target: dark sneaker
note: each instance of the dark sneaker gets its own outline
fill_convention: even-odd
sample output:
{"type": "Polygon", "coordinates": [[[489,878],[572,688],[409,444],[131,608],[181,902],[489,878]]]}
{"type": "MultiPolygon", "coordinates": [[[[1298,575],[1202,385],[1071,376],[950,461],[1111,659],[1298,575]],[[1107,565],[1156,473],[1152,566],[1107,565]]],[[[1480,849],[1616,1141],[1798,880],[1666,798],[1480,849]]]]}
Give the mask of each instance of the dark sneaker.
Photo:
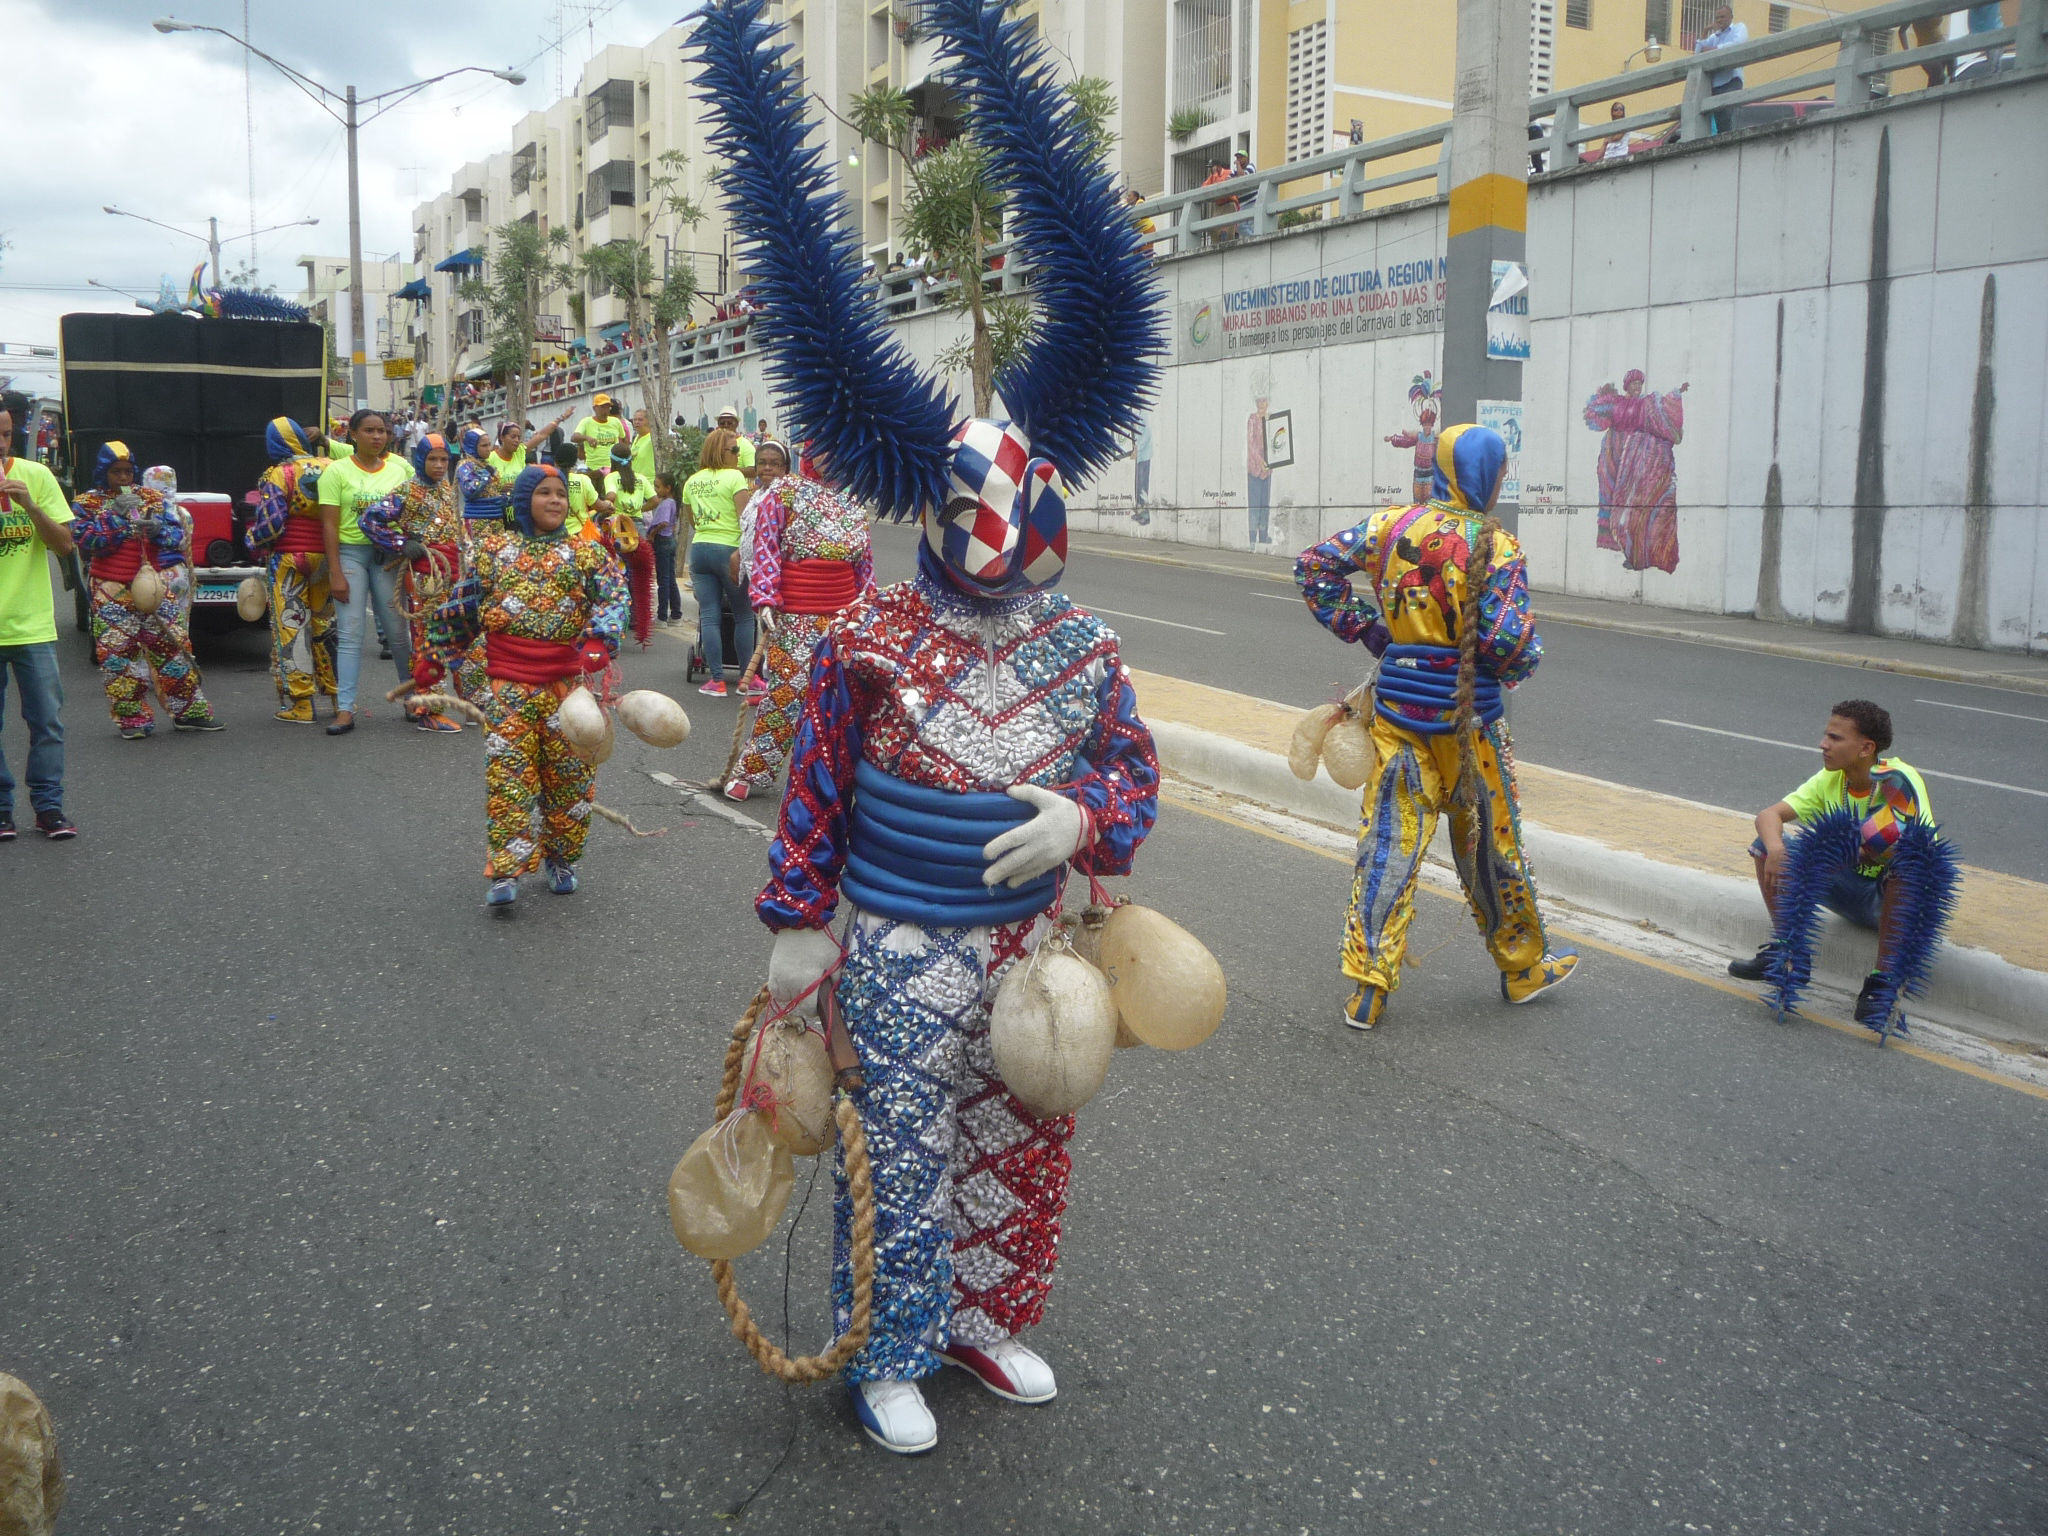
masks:
{"type": "Polygon", "coordinates": [[[36,819],[38,829],[50,840],[63,840],[78,836],[78,830],[60,809],[38,811],[36,819]]]}
{"type": "Polygon", "coordinates": [[[1763,945],[1752,959],[1731,961],[1727,967],[1728,974],[1738,979],[1755,982],[1767,979],[1777,950],[1776,941],[1770,941],[1763,945]]]}
{"type": "Polygon", "coordinates": [[[218,732],[224,729],[224,725],[212,716],[197,719],[189,718],[174,720],[173,725],[176,731],[218,732]]]}
{"type": "Polygon", "coordinates": [[[1872,971],[1865,978],[1855,1006],[1854,1017],[1856,1022],[1882,1035],[1892,1032],[1905,1033],[1907,1025],[1901,1014],[1892,1022],[1896,998],[1889,1000],[1879,993],[1890,993],[1893,985],[1886,972],[1872,971]]]}
{"type": "Polygon", "coordinates": [[[16,825],[10,813],[0,813],[0,843],[15,840],[18,834],[16,825]]]}
{"type": "Polygon", "coordinates": [[[573,894],[577,889],[577,877],[572,866],[549,859],[546,864],[550,892],[557,895],[573,894]]]}

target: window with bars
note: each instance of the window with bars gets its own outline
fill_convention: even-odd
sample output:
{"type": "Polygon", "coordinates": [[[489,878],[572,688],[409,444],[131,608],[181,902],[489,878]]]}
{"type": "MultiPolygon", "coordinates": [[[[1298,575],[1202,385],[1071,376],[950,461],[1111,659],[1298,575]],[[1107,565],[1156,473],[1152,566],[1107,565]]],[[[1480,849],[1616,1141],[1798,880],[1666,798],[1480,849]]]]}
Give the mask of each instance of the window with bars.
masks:
{"type": "Polygon", "coordinates": [[[1212,98],[1225,97],[1225,110],[1232,77],[1230,40],[1231,0],[1178,0],[1174,8],[1174,110],[1206,106],[1213,111],[1212,98]]]}
{"type": "Polygon", "coordinates": [[[1670,0],[1645,0],[1644,40],[1668,43],[1674,39],[1670,23],[1670,0]]]}
{"type": "Polygon", "coordinates": [[[534,174],[537,157],[537,145],[530,142],[515,152],[510,171],[511,190],[516,194],[527,192],[534,174]]]}
{"type": "Polygon", "coordinates": [[[1530,0],[1530,95],[1547,94],[1553,86],[1555,50],[1555,0],[1530,0]]]}
{"type": "Polygon", "coordinates": [[[1567,0],[1565,26],[1575,29],[1592,29],[1592,0],[1567,0]]]}
{"type": "Polygon", "coordinates": [[[1772,3],[1768,8],[1767,29],[1769,33],[1776,34],[1787,30],[1790,25],[1790,5],[1772,3]]]}
{"type": "Polygon", "coordinates": [[[1681,46],[1690,49],[1698,39],[1716,30],[1715,15],[1724,0],[1683,0],[1679,39],[1681,46]]]}
{"type": "Polygon", "coordinates": [[[1320,20],[1289,33],[1286,133],[1286,161],[1293,162],[1311,158],[1328,148],[1328,41],[1326,21],[1320,20]]]}
{"type": "Polygon", "coordinates": [[[586,142],[596,142],[614,126],[632,127],[635,120],[635,85],[631,80],[611,79],[585,97],[586,142]]]}
{"type": "Polygon", "coordinates": [[[1237,108],[1239,112],[1250,111],[1252,103],[1252,40],[1255,17],[1254,0],[1239,0],[1237,26],[1237,108]]]}
{"type": "Polygon", "coordinates": [[[614,160],[594,168],[588,175],[586,189],[586,208],[590,217],[595,218],[609,207],[618,206],[632,207],[636,201],[636,170],[631,161],[614,160]]]}

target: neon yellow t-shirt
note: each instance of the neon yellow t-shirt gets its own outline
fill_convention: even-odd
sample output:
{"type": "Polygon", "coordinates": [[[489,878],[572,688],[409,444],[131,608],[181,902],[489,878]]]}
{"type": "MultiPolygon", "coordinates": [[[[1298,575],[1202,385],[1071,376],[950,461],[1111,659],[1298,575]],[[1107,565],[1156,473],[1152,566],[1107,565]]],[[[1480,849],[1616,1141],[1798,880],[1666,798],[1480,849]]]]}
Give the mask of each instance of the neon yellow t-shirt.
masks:
{"type": "Polygon", "coordinates": [[[511,484],[528,465],[528,450],[522,441],[509,459],[500,456],[495,446],[484,457],[485,464],[504,485],[508,495],[511,484]]]}
{"type": "Polygon", "coordinates": [[[755,464],[755,447],[750,439],[740,435],[736,442],[737,466],[742,469],[752,469],[755,464]]]}
{"type": "Polygon", "coordinates": [[[700,469],[685,482],[681,493],[692,509],[696,539],[704,543],[737,548],[740,542],[740,522],[736,504],[738,494],[750,488],[748,480],[738,469],[700,469]]]}
{"type": "MultiPolygon", "coordinates": [[[[1814,775],[1784,798],[1801,823],[1810,823],[1830,811],[1848,807],[1860,822],[1867,819],[1880,804],[1880,788],[1874,781],[1869,792],[1861,796],[1851,795],[1846,788],[1846,774],[1840,770],[1823,770],[1814,775]]],[[[1915,820],[1934,826],[1927,788],[1920,773],[1902,760],[1894,757],[1878,759],[1872,766],[1872,774],[1898,773],[1903,775],[1912,789],[1916,810],[1915,820]]],[[[1859,872],[1870,876],[1882,873],[1884,864],[1859,864],[1859,872]]]]}
{"type": "Polygon", "coordinates": [[[635,437],[631,446],[631,461],[637,479],[651,486],[657,467],[655,457],[656,446],[654,434],[651,430],[635,437]]]}
{"type": "Polygon", "coordinates": [[[583,418],[574,431],[583,441],[586,460],[595,461],[601,457],[608,458],[611,448],[626,437],[628,425],[618,414],[605,421],[599,421],[594,415],[583,418]]]}
{"type": "Polygon", "coordinates": [[[578,537],[589,520],[589,514],[599,498],[599,493],[591,477],[580,469],[568,472],[565,477],[570,512],[563,525],[563,531],[569,537],[578,537]]]}
{"type": "Polygon", "coordinates": [[[605,480],[605,494],[613,498],[615,511],[627,514],[638,521],[644,518],[646,508],[652,497],[651,479],[641,477],[636,473],[634,490],[628,491],[621,489],[621,475],[614,470],[605,480]]]}
{"type": "Polygon", "coordinates": [[[376,472],[367,471],[353,458],[334,461],[319,476],[319,505],[338,508],[338,538],[341,545],[363,545],[370,542],[359,526],[358,514],[362,508],[401,489],[415,477],[411,465],[396,453],[388,454],[376,472]]]}
{"type": "MultiPolygon", "coordinates": [[[[54,643],[57,638],[48,551],[29,515],[11,500],[0,504],[0,646],[54,643]]],[[[25,484],[36,507],[55,524],[68,524],[75,519],[54,476],[41,464],[31,460],[0,456],[0,479],[15,479],[25,484]]]]}

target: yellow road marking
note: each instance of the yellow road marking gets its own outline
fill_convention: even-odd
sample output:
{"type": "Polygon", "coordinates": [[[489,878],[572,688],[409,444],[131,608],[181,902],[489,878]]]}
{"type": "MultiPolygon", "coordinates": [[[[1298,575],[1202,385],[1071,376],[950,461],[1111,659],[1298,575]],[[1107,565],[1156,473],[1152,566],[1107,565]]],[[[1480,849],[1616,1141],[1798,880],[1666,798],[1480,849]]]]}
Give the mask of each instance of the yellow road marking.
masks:
{"type": "MultiPolygon", "coordinates": [[[[1756,993],[1663,960],[1641,954],[1562,926],[1551,930],[1576,944],[1730,995],[1759,1007],[1768,1007],[1756,993]]],[[[1165,788],[1161,796],[1182,809],[1347,866],[1354,864],[1352,857],[1208,807],[1165,788]]],[[[1940,1054],[1894,1037],[1886,1048],[2042,1100],[2048,1100],[2048,1087],[2011,1079],[1971,1063],[1940,1054]]],[[[1870,1031],[1860,1025],[1803,1010],[1796,1016],[1853,1038],[1870,1041],[1870,1031]]],[[[1462,905],[1463,897],[1421,881],[1417,889],[1462,905]]]]}

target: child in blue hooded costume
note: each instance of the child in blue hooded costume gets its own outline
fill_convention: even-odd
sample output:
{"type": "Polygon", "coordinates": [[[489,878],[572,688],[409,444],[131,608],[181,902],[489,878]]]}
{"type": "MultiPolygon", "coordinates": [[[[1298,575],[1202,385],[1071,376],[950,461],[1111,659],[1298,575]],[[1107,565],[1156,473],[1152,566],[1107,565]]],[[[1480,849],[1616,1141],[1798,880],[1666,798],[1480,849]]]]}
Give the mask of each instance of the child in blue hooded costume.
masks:
{"type": "MultiPolygon", "coordinates": [[[[600,545],[570,538],[562,529],[569,510],[563,478],[551,465],[525,468],[512,487],[513,528],[474,547],[468,571],[441,612],[453,647],[476,645],[484,682],[468,696],[486,716],[487,905],[504,908],[516,900],[520,877],[545,867],[552,892],[567,895],[577,887],[575,868],[588,833],[596,768],[568,745],[554,718],[562,701],[589,673],[603,673],[617,652],[626,612],[625,580],[617,560],[600,545]]],[[[432,658],[414,676],[426,686],[437,680],[440,661],[432,658]]]]}
{"type": "Polygon", "coordinates": [[[1548,945],[1522,844],[1503,692],[1530,677],[1543,653],[1531,616],[1525,562],[1517,544],[1490,515],[1504,477],[1508,451],[1498,432],[1470,424],[1450,427],[1437,438],[1432,495],[1417,505],[1387,509],[1301,554],[1295,576],[1313,616],[1340,639],[1365,644],[1380,658],[1370,731],[1378,762],[1365,787],[1357,863],[1343,946],[1343,972],[1356,986],[1343,1020],[1358,1030],[1376,1026],[1400,980],[1417,879],[1441,814],[1449,813],[1456,867],[1509,1003],[1525,1003],[1569,978],[1579,957],[1548,945]]]}
{"type": "MultiPolygon", "coordinates": [[[[820,634],[802,699],[760,918],[776,934],[767,985],[778,1007],[815,1016],[820,984],[831,986],[860,1066],[840,1075],[865,1127],[877,1203],[871,1332],[844,1371],[862,1430],[893,1453],[930,1450],[938,1431],[916,1383],[950,1363],[1010,1402],[1047,1403],[1057,1391],[1051,1366],[1015,1336],[1044,1316],[1069,1182],[1072,1115],[1038,1118],[1000,1080],[989,1044],[989,1003],[1000,979],[1047,935],[1066,874],[1124,875],[1155,817],[1159,767],[1113,632],[1055,590],[1067,553],[1065,487],[1113,462],[1145,416],[1164,343],[1157,281],[1107,177],[1085,152],[1067,102],[1020,24],[976,0],[938,0],[925,8],[1036,276],[1040,321],[1031,349],[995,380],[1011,419],[956,422],[946,391],[902,354],[860,281],[858,251],[829,171],[804,144],[803,89],[755,0],[706,9],[694,37],[730,211],[761,295],[766,367],[827,481],[856,502],[923,523],[916,578],[852,602],[820,634]]],[[[843,1163],[837,1170],[834,1312],[843,1331],[851,1313],[850,1198],[843,1163]]]]}
{"type": "Polygon", "coordinates": [[[260,480],[258,505],[246,535],[251,548],[269,558],[269,610],[272,633],[272,674],[280,698],[276,718],[287,723],[314,724],[316,695],[324,694],[332,704],[336,694],[337,615],[330,588],[330,556],[317,499],[319,474],[331,461],[314,451],[312,434],[291,418],[273,418],[266,430],[266,444],[272,463],[260,480]]]}

